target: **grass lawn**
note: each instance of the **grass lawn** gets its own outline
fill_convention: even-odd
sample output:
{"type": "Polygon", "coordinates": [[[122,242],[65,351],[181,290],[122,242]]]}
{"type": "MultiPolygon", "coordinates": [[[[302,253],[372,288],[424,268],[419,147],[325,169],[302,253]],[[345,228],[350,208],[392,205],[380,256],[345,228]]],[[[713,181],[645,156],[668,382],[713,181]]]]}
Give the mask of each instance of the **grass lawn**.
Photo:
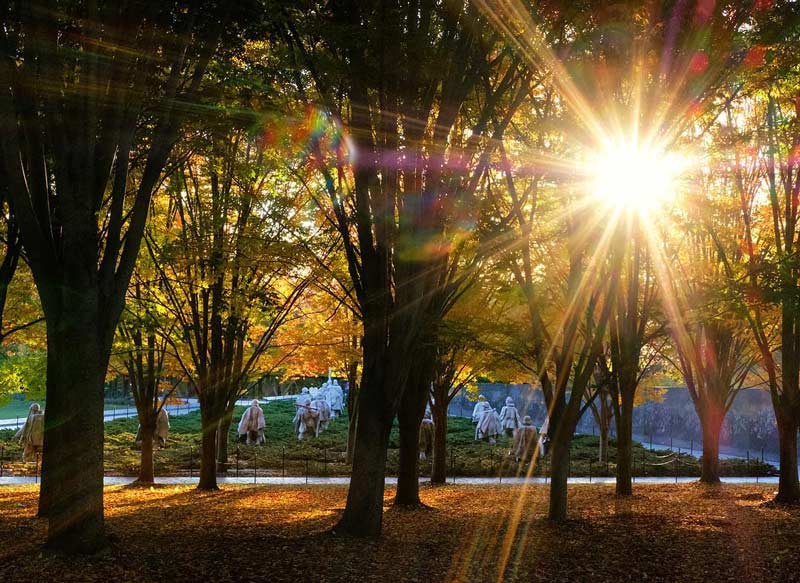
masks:
{"type": "Polygon", "coordinates": [[[46,523],[35,518],[37,491],[32,487],[0,487],[0,581],[182,581],[369,582],[402,581],[430,583],[442,581],[630,582],[799,581],[795,557],[800,539],[800,509],[765,506],[773,491],[767,486],[637,485],[633,498],[615,498],[612,486],[571,486],[568,523],[557,527],[546,522],[547,487],[502,487],[449,486],[421,490],[426,510],[392,510],[393,491],[386,492],[383,536],[376,542],[328,534],[345,505],[345,487],[226,486],[222,491],[204,494],[186,486],[150,489],[108,488],[106,494],[106,521],[112,537],[109,552],[88,558],[64,558],[41,553],[46,523]]]}
{"type": "MultiPolygon", "coordinates": [[[[298,443],[291,422],[295,409],[292,401],[274,401],[262,406],[265,414],[267,445],[262,448],[236,444],[236,425],[245,408],[237,407],[229,439],[229,464],[231,473],[235,474],[238,460],[239,475],[251,475],[255,466],[261,475],[304,475],[307,463],[309,475],[348,475],[349,467],[346,463],[347,417],[336,419],[319,438],[298,443]]],[[[448,426],[448,440],[454,454],[451,459],[457,476],[522,476],[528,468],[517,464],[509,454],[510,441],[503,437],[494,448],[487,443],[474,441],[474,427],[468,418],[450,418],[448,426]]],[[[182,475],[197,471],[199,463],[200,413],[196,412],[172,417],[168,447],[155,453],[155,476],[182,475]]],[[[106,471],[108,475],[137,475],[140,452],[133,443],[138,424],[137,419],[119,419],[106,423],[105,457],[106,471]]],[[[578,436],[573,440],[572,459],[572,475],[615,475],[616,450],[612,439],[608,464],[598,463],[599,438],[591,436],[578,436]]],[[[642,458],[647,465],[646,475],[672,476],[676,469],[680,475],[699,476],[699,467],[696,460],[687,455],[680,456],[680,463],[664,463],[665,452],[651,452],[637,443],[634,449],[638,475],[642,475],[642,458]]],[[[33,473],[33,465],[24,466],[21,462],[21,449],[12,439],[13,431],[0,431],[5,470],[18,474],[33,473]]],[[[723,475],[767,475],[770,469],[753,461],[747,466],[742,462],[723,461],[722,465],[723,475]]],[[[397,426],[391,433],[386,472],[396,475],[399,455],[397,426]]],[[[546,475],[549,471],[549,457],[545,456],[534,468],[534,475],[546,475]]],[[[420,463],[422,475],[429,475],[431,460],[420,463]]]]}

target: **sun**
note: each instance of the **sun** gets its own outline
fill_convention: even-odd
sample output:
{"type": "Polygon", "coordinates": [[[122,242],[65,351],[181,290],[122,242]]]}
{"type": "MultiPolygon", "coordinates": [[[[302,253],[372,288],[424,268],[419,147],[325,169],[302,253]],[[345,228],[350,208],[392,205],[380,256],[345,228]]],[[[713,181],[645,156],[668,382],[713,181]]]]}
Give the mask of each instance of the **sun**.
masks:
{"type": "Polygon", "coordinates": [[[643,214],[649,214],[669,203],[675,196],[684,164],[681,157],[658,148],[641,145],[633,141],[610,143],[593,157],[590,169],[592,195],[604,204],[617,211],[636,212],[643,214]]]}

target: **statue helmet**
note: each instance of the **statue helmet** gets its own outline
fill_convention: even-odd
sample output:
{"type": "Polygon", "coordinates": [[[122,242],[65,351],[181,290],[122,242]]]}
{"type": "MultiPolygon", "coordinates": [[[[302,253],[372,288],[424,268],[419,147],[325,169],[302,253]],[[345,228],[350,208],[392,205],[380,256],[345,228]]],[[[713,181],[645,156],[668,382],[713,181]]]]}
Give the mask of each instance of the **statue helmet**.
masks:
{"type": "Polygon", "coordinates": [[[37,403],[32,403],[29,408],[29,413],[38,413],[40,410],[40,405],[37,403]]]}
{"type": "Polygon", "coordinates": [[[505,402],[506,406],[512,406],[514,405],[514,401],[513,400],[510,396],[506,398],[505,402]]]}
{"type": "Polygon", "coordinates": [[[253,399],[251,402],[251,406],[256,407],[260,406],[258,399],[253,399]]]}
{"type": "Polygon", "coordinates": [[[485,401],[486,399],[484,395],[479,395],[478,400],[481,401],[485,401]]]}
{"type": "Polygon", "coordinates": [[[532,423],[531,417],[527,415],[523,418],[523,424],[526,425],[531,425],[532,423]]]}

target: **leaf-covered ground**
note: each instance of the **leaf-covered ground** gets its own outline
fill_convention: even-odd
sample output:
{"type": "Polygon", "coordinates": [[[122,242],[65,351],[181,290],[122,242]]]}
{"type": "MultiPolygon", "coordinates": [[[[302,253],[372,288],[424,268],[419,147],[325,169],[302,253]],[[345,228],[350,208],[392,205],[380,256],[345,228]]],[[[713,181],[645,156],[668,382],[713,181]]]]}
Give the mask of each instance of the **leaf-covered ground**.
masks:
{"type": "Polygon", "coordinates": [[[375,543],[329,534],[345,503],[345,488],[229,487],[217,493],[201,493],[186,487],[140,490],[109,488],[106,495],[107,526],[112,536],[108,552],[91,558],[65,558],[41,553],[40,546],[45,534],[45,523],[35,518],[36,492],[33,488],[0,488],[0,581],[244,581],[423,581],[565,581],[625,582],[800,581],[796,550],[800,541],[800,509],[764,506],[773,493],[768,486],[713,486],[689,485],[638,486],[632,499],[616,499],[610,486],[578,486],[570,489],[570,521],[556,528],[545,521],[546,488],[448,486],[423,489],[422,496],[430,510],[391,510],[393,491],[387,491],[384,535],[375,543]]]}
{"type": "MultiPolygon", "coordinates": [[[[296,410],[292,401],[274,401],[263,406],[266,423],[266,446],[256,448],[236,444],[236,426],[245,408],[237,407],[229,436],[229,466],[231,474],[250,475],[256,466],[261,475],[305,475],[307,465],[309,474],[318,476],[348,475],[350,470],[346,463],[347,417],[336,419],[318,439],[298,442],[293,430],[292,419],[296,410]]],[[[495,446],[474,440],[474,427],[469,419],[450,417],[448,425],[448,443],[452,447],[448,473],[464,476],[513,476],[527,473],[527,465],[519,466],[509,454],[510,440],[503,435],[495,446]]],[[[200,412],[172,417],[168,448],[155,451],[155,476],[184,475],[197,471],[199,463],[200,412]]],[[[105,468],[108,475],[138,475],[140,452],[134,442],[138,423],[137,419],[119,419],[105,424],[105,468]]],[[[599,437],[585,435],[574,438],[572,450],[572,476],[611,476],[615,475],[616,449],[614,439],[610,443],[608,463],[598,463],[599,437]]],[[[633,451],[635,475],[670,476],[676,472],[684,476],[699,476],[699,465],[696,459],[684,454],[674,463],[663,457],[667,452],[651,452],[637,443],[633,451]]],[[[21,449],[12,438],[14,431],[0,431],[0,450],[5,470],[18,475],[34,473],[33,465],[21,464],[21,449]]],[[[721,465],[722,475],[767,475],[775,469],[753,461],[724,460],[721,465]]],[[[399,458],[399,434],[396,426],[391,433],[386,472],[396,475],[399,458]]],[[[550,461],[546,456],[534,469],[534,475],[548,475],[550,461]]],[[[422,475],[430,475],[431,463],[430,459],[419,464],[422,475]]]]}

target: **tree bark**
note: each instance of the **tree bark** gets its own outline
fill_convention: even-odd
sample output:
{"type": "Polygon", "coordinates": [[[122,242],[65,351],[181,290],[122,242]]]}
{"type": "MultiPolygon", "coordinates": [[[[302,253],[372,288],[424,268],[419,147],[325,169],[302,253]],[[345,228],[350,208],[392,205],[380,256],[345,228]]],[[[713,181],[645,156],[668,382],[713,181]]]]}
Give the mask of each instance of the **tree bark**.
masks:
{"type": "Polygon", "coordinates": [[[208,403],[210,395],[206,397],[207,401],[201,404],[201,428],[202,433],[201,446],[200,474],[197,489],[202,490],[218,490],[216,471],[217,436],[220,417],[211,411],[212,407],[208,403]],[[202,410],[204,404],[206,411],[202,410]]]}
{"type": "Polygon", "coordinates": [[[434,420],[434,430],[433,459],[431,477],[431,484],[445,484],[447,476],[447,427],[448,423],[447,410],[447,406],[435,406],[432,412],[434,420]]]}
{"type": "Polygon", "coordinates": [[[599,463],[604,463],[608,457],[609,439],[609,428],[607,424],[603,424],[599,426],[600,435],[599,458],[599,463]]]}
{"type": "Polygon", "coordinates": [[[381,534],[386,461],[388,442],[393,419],[386,414],[379,394],[381,387],[370,386],[366,369],[359,397],[358,412],[359,416],[355,440],[351,478],[344,514],[335,528],[335,532],[362,537],[377,537],[381,534]]]}
{"type": "Polygon", "coordinates": [[[154,435],[155,423],[141,423],[141,430],[142,446],[140,457],[140,467],[137,482],[142,483],[154,483],[154,435]]]}
{"type": "Polygon", "coordinates": [[[703,449],[700,481],[704,483],[713,484],[720,483],[719,466],[719,451],[720,435],[722,423],[721,420],[703,420],[701,417],[702,425],[702,429],[703,449]]]}
{"type": "Polygon", "coordinates": [[[419,492],[419,429],[422,416],[417,415],[416,411],[406,409],[402,404],[398,413],[399,425],[399,459],[397,489],[394,505],[407,507],[420,505],[419,492]]]}
{"type": "Polygon", "coordinates": [[[217,463],[217,471],[221,474],[226,474],[228,467],[228,439],[233,416],[233,410],[226,412],[223,418],[219,421],[217,433],[217,451],[216,455],[217,463]]]}
{"type": "Polygon", "coordinates": [[[633,405],[633,394],[628,391],[624,391],[623,393],[619,419],[617,421],[617,454],[616,477],[616,494],[626,496],[632,494],[632,427],[633,405]]]}
{"type": "Polygon", "coordinates": [[[421,504],[419,497],[419,432],[427,401],[429,378],[424,370],[420,369],[411,376],[409,385],[404,392],[398,413],[400,441],[398,481],[395,505],[410,506],[417,506],[421,504]]]}
{"type": "Polygon", "coordinates": [[[358,388],[356,383],[357,379],[357,363],[351,365],[348,371],[348,390],[346,408],[347,406],[348,424],[348,436],[346,456],[346,461],[348,465],[353,465],[353,454],[355,447],[355,440],[358,412],[358,388]]]}
{"type": "Polygon", "coordinates": [[[200,475],[197,489],[202,490],[218,490],[216,475],[216,445],[217,427],[214,423],[209,429],[203,430],[201,445],[201,452],[200,475]]]}
{"type": "Polygon", "coordinates": [[[798,429],[796,421],[785,415],[776,415],[779,434],[780,464],[778,492],[775,499],[778,503],[795,503],[800,501],[800,484],[798,480],[797,445],[797,439],[798,429]]]}
{"type": "Polygon", "coordinates": [[[555,522],[565,521],[567,514],[567,501],[570,460],[570,449],[571,435],[564,431],[558,431],[551,443],[551,466],[549,512],[548,519],[555,522]]]}
{"type": "Polygon", "coordinates": [[[103,503],[103,454],[104,432],[103,421],[104,381],[108,358],[103,359],[104,343],[99,330],[96,293],[72,289],[65,293],[64,304],[69,306],[57,315],[49,313],[47,330],[48,366],[47,399],[43,475],[43,509],[48,519],[47,548],[68,553],[93,553],[105,546],[103,503]]]}

